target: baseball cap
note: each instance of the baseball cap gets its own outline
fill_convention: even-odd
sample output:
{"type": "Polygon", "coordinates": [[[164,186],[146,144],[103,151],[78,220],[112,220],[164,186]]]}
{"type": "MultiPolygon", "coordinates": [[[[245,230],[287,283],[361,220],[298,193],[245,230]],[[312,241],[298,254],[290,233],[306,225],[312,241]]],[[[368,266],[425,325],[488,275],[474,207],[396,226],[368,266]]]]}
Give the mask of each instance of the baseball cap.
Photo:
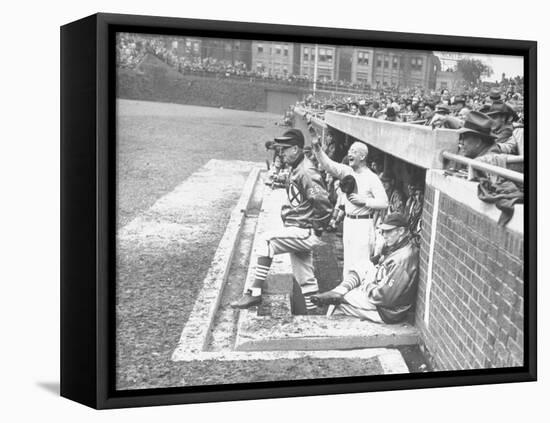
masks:
{"type": "Polygon", "coordinates": [[[274,138],[274,147],[288,147],[297,146],[300,148],[304,148],[304,138],[303,134],[300,130],[296,129],[291,129],[287,131],[281,136],[274,138]]]}
{"type": "Polygon", "coordinates": [[[382,230],[390,230],[394,229],[398,227],[408,227],[408,222],[405,216],[401,213],[393,213],[386,216],[383,222],[379,227],[382,230]]]}
{"type": "Polygon", "coordinates": [[[355,178],[351,175],[346,175],[340,182],[340,189],[346,194],[351,194],[355,192],[356,192],[356,187],[357,187],[355,178]]]}

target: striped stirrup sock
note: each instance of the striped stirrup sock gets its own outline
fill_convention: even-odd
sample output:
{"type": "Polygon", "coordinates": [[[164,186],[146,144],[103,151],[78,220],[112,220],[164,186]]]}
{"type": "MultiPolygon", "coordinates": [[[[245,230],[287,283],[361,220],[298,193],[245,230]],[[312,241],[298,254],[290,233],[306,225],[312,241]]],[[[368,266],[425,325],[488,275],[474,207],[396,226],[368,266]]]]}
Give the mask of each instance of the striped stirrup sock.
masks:
{"type": "Polygon", "coordinates": [[[267,277],[272,262],[272,258],[267,256],[258,256],[257,261],[255,272],[255,278],[253,283],[251,287],[252,295],[259,291],[258,295],[260,295],[262,286],[267,277]]]}
{"type": "Polygon", "coordinates": [[[316,290],[315,292],[311,292],[306,294],[304,294],[305,305],[307,310],[313,310],[317,308],[317,305],[311,302],[311,296],[319,293],[316,290]]]}

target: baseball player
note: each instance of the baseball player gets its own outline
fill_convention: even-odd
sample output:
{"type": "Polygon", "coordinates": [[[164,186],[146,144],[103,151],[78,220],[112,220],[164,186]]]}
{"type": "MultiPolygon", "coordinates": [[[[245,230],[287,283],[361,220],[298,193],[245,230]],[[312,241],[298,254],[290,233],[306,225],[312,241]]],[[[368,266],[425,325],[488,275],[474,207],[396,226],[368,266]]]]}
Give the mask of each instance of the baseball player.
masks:
{"type": "Polygon", "coordinates": [[[294,277],[299,285],[305,301],[305,305],[308,312],[315,310],[317,306],[312,303],[310,299],[311,295],[318,293],[318,284],[314,274],[312,249],[321,243],[320,236],[331,217],[332,208],[327,191],[319,171],[304,154],[304,137],[301,131],[297,129],[292,129],[285,132],[282,137],[275,138],[274,146],[280,149],[284,162],[290,166],[290,173],[286,187],[287,195],[287,202],[282,206],[281,213],[284,227],[278,231],[266,234],[266,242],[262,245],[266,248],[258,255],[255,273],[255,278],[251,285],[247,287],[241,298],[231,304],[233,308],[248,308],[261,303],[262,288],[270,268],[273,256],[277,254],[289,253],[294,277]]]}
{"type": "Polygon", "coordinates": [[[348,152],[349,166],[335,162],[329,158],[323,150],[319,139],[315,136],[312,140],[312,147],[321,167],[328,173],[341,181],[341,189],[344,181],[348,179],[354,180],[344,198],[345,215],[343,233],[344,260],[343,279],[358,277],[362,279],[373,266],[370,259],[374,241],[374,227],[373,223],[374,211],[388,208],[388,198],[380,178],[367,167],[368,146],[360,142],[354,142],[350,147],[348,152]]]}

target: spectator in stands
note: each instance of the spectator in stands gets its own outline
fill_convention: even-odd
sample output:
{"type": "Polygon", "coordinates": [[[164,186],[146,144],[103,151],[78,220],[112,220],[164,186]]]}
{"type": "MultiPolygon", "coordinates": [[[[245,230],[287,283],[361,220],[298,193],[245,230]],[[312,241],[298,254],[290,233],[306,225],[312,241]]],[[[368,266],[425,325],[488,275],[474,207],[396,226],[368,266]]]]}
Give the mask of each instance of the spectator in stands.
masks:
{"type": "Polygon", "coordinates": [[[441,128],[458,129],[463,126],[463,122],[459,119],[451,114],[451,108],[445,104],[441,104],[436,107],[434,115],[431,120],[431,126],[434,128],[441,128]]]}
{"type": "Polygon", "coordinates": [[[487,102],[489,105],[501,103],[503,102],[502,99],[501,93],[499,88],[492,88],[489,93],[487,102]]]}
{"type": "Polygon", "coordinates": [[[395,108],[392,106],[390,106],[386,108],[386,111],[384,120],[394,122],[401,122],[401,120],[397,115],[395,108]]]}
{"type": "Polygon", "coordinates": [[[379,102],[375,101],[370,104],[367,114],[368,117],[377,118],[379,117],[380,113],[380,106],[379,102]]]}
{"type": "Polygon", "coordinates": [[[461,95],[458,95],[453,98],[452,105],[453,114],[454,116],[458,116],[458,115],[462,109],[466,106],[466,101],[465,96],[461,95]]]}
{"type": "Polygon", "coordinates": [[[407,228],[408,224],[406,217],[402,214],[396,213],[387,216],[380,227],[386,243],[375,266],[363,279],[353,269],[351,273],[356,277],[346,279],[333,290],[312,296],[312,301],[318,304],[339,304],[335,312],[379,323],[397,323],[406,319],[408,312],[412,310],[414,305],[417,286],[419,255],[419,249],[412,240],[407,228]]]}
{"type": "Polygon", "coordinates": [[[505,154],[520,155],[524,155],[524,130],[523,126],[519,126],[513,130],[512,136],[506,140],[497,144],[500,149],[501,153],[505,154]]]}
{"type": "Polygon", "coordinates": [[[501,153],[495,142],[496,137],[492,132],[493,120],[488,116],[480,112],[472,111],[466,115],[464,126],[458,130],[460,135],[459,142],[459,153],[465,157],[474,159],[488,154],[501,153]]]}
{"type": "Polygon", "coordinates": [[[493,119],[494,123],[492,130],[496,137],[496,142],[500,143],[505,141],[511,137],[513,132],[513,127],[512,122],[516,114],[512,106],[507,103],[498,102],[493,104],[487,114],[489,116],[493,119]]]}
{"type": "Polygon", "coordinates": [[[422,114],[422,119],[424,119],[426,125],[429,125],[434,115],[434,112],[435,108],[433,104],[428,102],[425,105],[424,110],[422,114]]]}
{"type": "Polygon", "coordinates": [[[349,113],[353,115],[358,115],[359,113],[359,107],[358,103],[354,102],[350,102],[352,103],[349,103],[349,113]]]}

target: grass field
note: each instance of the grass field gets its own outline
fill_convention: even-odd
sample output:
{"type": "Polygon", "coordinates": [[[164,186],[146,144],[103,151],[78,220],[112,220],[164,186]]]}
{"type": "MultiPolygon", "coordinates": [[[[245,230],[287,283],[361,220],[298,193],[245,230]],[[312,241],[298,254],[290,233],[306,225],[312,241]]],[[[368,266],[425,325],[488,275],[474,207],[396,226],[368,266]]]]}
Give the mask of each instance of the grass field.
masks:
{"type": "Polygon", "coordinates": [[[118,227],[127,223],[141,211],[145,210],[163,195],[169,192],[210,159],[257,161],[263,162],[268,156],[263,145],[266,141],[281,133],[283,128],[277,127],[274,123],[281,120],[281,116],[265,113],[218,109],[214,108],[125,100],[117,100],[117,141],[118,227]]]}
{"type": "MultiPolygon", "coordinates": [[[[149,238],[130,238],[132,228],[138,227],[144,215],[154,220],[154,214],[150,209],[159,199],[170,193],[205,165],[210,159],[262,162],[268,157],[264,147],[264,142],[283,131],[274,124],[281,117],[271,114],[159,103],[119,100],[117,104],[117,225],[119,234],[126,234],[119,242],[117,262],[117,388],[124,389],[180,385],[183,375],[181,365],[174,365],[169,358],[180,337],[182,328],[193,306],[232,209],[238,200],[246,177],[246,172],[220,173],[220,179],[231,176],[231,180],[219,181],[220,189],[208,195],[202,192],[192,199],[196,205],[185,212],[190,230],[175,245],[166,245],[161,249],[151,249],[141,242],[149,238]]],[[[193,196],[193,181],[190,187],[183,186],[193,196]]]]}

